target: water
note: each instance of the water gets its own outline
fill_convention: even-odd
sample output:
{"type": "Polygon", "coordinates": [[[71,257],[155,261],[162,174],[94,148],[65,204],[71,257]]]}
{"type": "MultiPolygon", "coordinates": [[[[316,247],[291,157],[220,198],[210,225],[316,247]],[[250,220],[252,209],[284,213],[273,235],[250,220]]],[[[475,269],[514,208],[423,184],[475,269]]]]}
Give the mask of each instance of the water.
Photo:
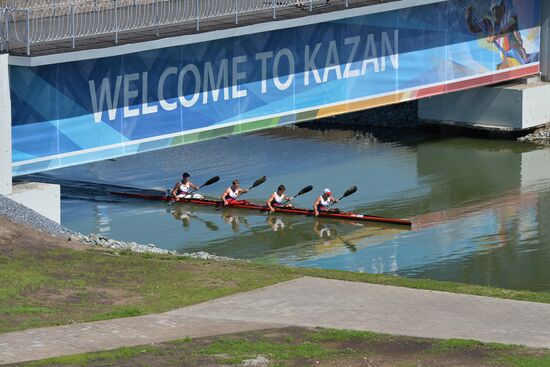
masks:
{"type": "Polygon", "coordinates": [[[62,205],[62,221],[67,227],[85,233],[104,233],[116,239],[156,244],[164,248],[185,251],[206,251],[221,255],[296,266],[325,268],[484,284],[508,288],[550,291],[550,177],[550,150],[517,142],[441,136],[400,130],[375,130],[367,132],[286,127],[255,134],[237,136],[55,171],[47,174],[65,183],[62,205]],[[296,199],[296,205],[309,207],[324,187],[330,187],[336,195],[357,184],[359,192],[341,201],[340,209],[375,215],[413,218],[412,231],[397,227],[280,215],[269,215],[239,210],[217,210],[210,208],[122,199],[105,194],[110,189],[100,184],[112,184],[144,188],[171,188],[183,170],[191,172],[193,183],[200,184],[216,174],[222,177],[221,182],[203,190],[204,194],[218,197],[235,176],[245,187],[264,174],[269,180],[249,193],[248,200],[261,202],[282,182],[292,195],[310,183],[315,190],[296,199]],[[84,186],[71,180],[98,183],[84,186]]]}

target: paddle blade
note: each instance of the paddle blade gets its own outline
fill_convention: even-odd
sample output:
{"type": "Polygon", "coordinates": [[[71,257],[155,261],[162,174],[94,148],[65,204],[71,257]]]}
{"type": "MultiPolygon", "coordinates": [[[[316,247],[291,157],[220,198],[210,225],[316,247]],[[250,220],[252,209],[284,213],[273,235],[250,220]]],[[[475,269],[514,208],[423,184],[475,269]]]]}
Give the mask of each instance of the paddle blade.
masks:
{"type": "Polygon", "coordinates": [[[219,176],[215,176],[213,177],[207,181],[202,185],[200,186],[202,187],[210,185],[215,183],[219,181],[220,179],[220,177],[219,176]]]}
{"type": "Polygon", "coordinates": [[[313,187],[312,185],[309,185],[305,187],[300,190],[295,196],[299,196],[309,192],[312,191],[313,187]]]}
{"type": "Polygon", "coordinates": [[[264,176],[256,180],[253,184],[249,189],[251,189],[262,184],[266,181],[266,176],[264,176]]]}
{"type": "Polygon", "coordinates": [[[352,187],[347,190],[346,191],[342,196],[340,199],[344,198],[353,194],[357,191],[357,187],[355,186],[352,187]]]}

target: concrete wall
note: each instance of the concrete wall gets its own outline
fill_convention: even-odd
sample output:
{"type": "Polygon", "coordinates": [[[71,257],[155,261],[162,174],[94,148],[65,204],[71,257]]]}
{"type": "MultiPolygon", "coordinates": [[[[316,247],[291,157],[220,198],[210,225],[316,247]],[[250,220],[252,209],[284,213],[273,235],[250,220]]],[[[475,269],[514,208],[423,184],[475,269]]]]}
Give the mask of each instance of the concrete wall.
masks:
{"type": "Polygon", "coordinates": [[[1,54],[0,57],[0,195],[7,195],[11,193],[12,189],[12,164],[11,141],[11,106],[8,67],[8,54],[1,54]]]}
{"type": "Polygon", "coordinates": [[[519,83],[503,86],[495,86],[483,87],[424,99],[419,101],[419,118],[425,120],[450,123],[467,126],[483,128],[492,128],[508,130],[520,130],[532,128],[550,122],[550,105],[548,96],[550,95],[550,84],[538,82],[531,84],[523,84],[519,83]]]}
{"type": "Polygon", "coordinates": [[[12,194],[7,197],[21,204],[58,223],[61,223],[60,190],[60,186],[55,184],[33,183],[25,183],[14,185],[12,194]]]}

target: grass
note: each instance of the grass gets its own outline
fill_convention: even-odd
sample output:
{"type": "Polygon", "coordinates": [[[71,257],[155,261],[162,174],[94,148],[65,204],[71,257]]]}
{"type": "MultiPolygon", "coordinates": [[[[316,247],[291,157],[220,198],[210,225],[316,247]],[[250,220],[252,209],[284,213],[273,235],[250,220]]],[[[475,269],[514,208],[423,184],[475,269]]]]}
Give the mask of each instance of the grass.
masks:
{"type": "Polygon", "coordinates": [[[78,250],[62,247],[21,246],[17,243],[0,242],[0,332],[133,316],[161,312],[202,302],[216,298],[306,276],[460,293],[537,302],[550,303],[550,293],[510,290],[489,287],[420,279],[410,279],[384,275],[377,275],[330,270],[294,268],[237,261],[210,261],[176,258],[172,256],[128,253],[123,254],[94,249],[78,250]]]}
{"type": "Polygon", "coordinates": [[[172,342],[57,358],[21,364],[23,366],[44,367],[65,365],[95,367],[108,365],[119,366],[145,365],[155,367],[179,365],[207,366],[218,365],[243,365],[245,361],[264,359],[271,366],[356,366],[376,365],[437,367],[454,365],[506,367],[550,367],[550,351],[495,344],[485,344],[469,340],[457,340],[442,341],[432,339],[391,336],[366,332],[324,329],[286,328],[285,329],[265,330],[215,337],[201,338],[192,340],[188,338],[172,342]]]}

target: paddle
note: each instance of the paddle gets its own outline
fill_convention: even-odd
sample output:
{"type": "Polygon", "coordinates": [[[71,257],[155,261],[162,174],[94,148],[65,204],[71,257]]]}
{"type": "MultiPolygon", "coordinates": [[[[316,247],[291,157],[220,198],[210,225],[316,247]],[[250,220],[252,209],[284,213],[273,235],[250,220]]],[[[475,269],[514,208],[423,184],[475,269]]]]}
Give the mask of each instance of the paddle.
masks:
{"type": "MultiPolygon", "coordinates": [[[[220,179],[220,177],[218,176],[214,176],[201,185],[198,189],[193,190],[187,193],[189,194],[186,195],[190,195],[203,187],[211,185],[219,181],[220,179]]],[[[169,203],[170,206],[174,204],[177,201],[172,199],[169,203]]],[[[191,199],[191,197],[188,199],[187,200],[191,199]]]]}
{"type": "Polygon", "coordinates": [[[262,176],[262,177],[256,180],[251,187],[248,188],[248,190],[249,190],[262,184],[265,182],[266,182],[266,176],[262,176]]]}
{"type": "MultiPolygon", "coordinates": [[[[266,176],[263,176],[261,177],[255,181],[254,182],[247,190],[248,190],[247,192],[255,187],[256,187],[262,184],[267,180],[266,176]]],[[[241,196],[247,193],[246,192],[241,194],[239,195],[241,196]]]]}
{"type": "Polygon", "coordinates": [[[286,204],[291,200],[298,196],[302,195],[311,191],[312,191],[313,187],[312,185],[308,185],[300,190],[297,194],[293,196],[288,200],[287,200],[283,203],[280,205],[284,205],[286,204]]]}
{"type": "MultiPolygon", "coordinates": [[[[357,187],[356,186],[352,186],[344,192],[344,194],[337,200],[339,201],[344,198],[353,194],[357,191],[357,187]]],[[[330,206],[331,206],[335,203],[334,202],[329,205],[330,206]]]]}

